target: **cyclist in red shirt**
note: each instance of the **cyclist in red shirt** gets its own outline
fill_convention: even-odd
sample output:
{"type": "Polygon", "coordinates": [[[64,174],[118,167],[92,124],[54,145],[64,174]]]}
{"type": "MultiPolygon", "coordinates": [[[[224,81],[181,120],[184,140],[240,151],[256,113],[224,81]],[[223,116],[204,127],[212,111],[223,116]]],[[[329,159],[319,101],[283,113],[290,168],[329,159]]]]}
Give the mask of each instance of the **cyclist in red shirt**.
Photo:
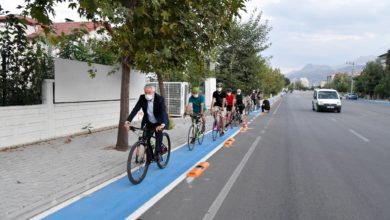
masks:
{"type": "Polygon", "coordinates": [[[232,115],[233,115],[232,112],[235,112],[235,105],[236,99],[235,101],[235,96],[236,95],[232,94],[232,88],[231,90],[230,88],[226,90],[227,96],[226,94],[227,109],[226,107],[227,113],[226,117],[227,119],[227,123],[226,127],[231,123],[232,115]]]}

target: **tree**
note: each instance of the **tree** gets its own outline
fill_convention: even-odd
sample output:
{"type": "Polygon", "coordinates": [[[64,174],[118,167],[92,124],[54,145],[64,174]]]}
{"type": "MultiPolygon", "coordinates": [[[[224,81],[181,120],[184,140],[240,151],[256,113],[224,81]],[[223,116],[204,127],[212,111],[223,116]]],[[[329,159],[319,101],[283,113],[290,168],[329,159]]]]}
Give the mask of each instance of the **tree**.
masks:
{"type": "MultiPolygon", "coordinates": [[[[365,95],[369,95],[370,98],[374,98],[377,94],[375,90],[376,86],[381,82],[381,79],[383,79],[385,75],[385,72],[381,64],[377,62],[368,62],[361,75],[356,78],[356,90],[361,94],[365,95]]],[[[379,90],[376,91],[380,91],[380,88],[379,90]]]]}
{"type": "Polygon", "coordinates": [[[27,30],[26,22],[24,19],[14,15],[7,15],[4,22],[4,29],[0,31],[1,69],[0,79],[1,83],[0,87],[1,105],[22,105],[41,104],[41,91],[42,81],[45,79],[54,77],[53,61],[46,51],[43,47],[42,39],[38,38],[31,40],[27,39],[26,28],[27,30]]]}
{"type": "Polygon", "coordinates": [[[337,73],[334,78],[332,82],[328,87],[337,90],[338,92],[345,93],[349,91],[350,89],[351,81],[351,77],[346,73],[337,73]]]}
{"type": "Polygon", "coordinates": [[[242,23],[235,21],[224,43],[221,47],[221,54],[218,60],[219,66],[218,70],[216,73],[217,77],[225,84],[225,87],[238,88],[242,89],[244,92],[248,92],[253,89],[261,87],[259,77],[260,73],[267,70],[267,60],[261,57],[260,53],[269,47],[271,43],[268,43],[268,34],[271,29],[268,24],[268,21],[262,21],[262,12],[258,13],[254,11],[248,22],[242,23]]]}
{"type": "Polygon", "coordinates": [[[379,83],[375,88],[375,93],[381,98],[386,98],[390,99],[390,50],[389,50],[386,56],[386,67],[383,73],[383,77],[381,78],[379,83]]]}
{"type": "Polygon", "coordinates": [[[162,0],[96,0],[86,1],[82,0],[76,1],[68,0],[44,0],[31,2],[27,0],[26,13],[48,26],[51,22],[49,15],[55,13],[53,6],[58,2],[69,2],[69,8],[76,8],[81,16],[103,25],[110,36],[112,43],[111,50],[117,51],[122,69],[121,92],[120,115],[116,149],[123,150],[128,149],[127,133],[123,126],[129,112],[129,89],[130,71],[135,66],[139,69],[146,72],[152,71],[159,74],[173,67],[180,67],[188,57],[198,55],[216,44],[229,28],[232,20],[244,6],[244,0],[208,0],[190,1],[162,0]]]}

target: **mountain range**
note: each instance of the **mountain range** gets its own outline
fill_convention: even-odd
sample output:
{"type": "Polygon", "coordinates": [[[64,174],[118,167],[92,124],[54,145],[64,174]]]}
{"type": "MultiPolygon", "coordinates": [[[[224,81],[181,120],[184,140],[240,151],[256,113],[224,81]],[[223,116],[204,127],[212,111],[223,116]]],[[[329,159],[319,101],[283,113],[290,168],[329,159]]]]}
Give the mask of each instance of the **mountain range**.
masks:
{"type": "MultiPolygon", "coordinates": [[[[304,77],[308,79],[311,84],[318,85],[322,81],[326,81],[327,76],[331,75],[335,73],[352,73],[352,65],[346,64],[334,66],[326,65],[320,65],[306,64],[302,69],[297,71],[293,71],[287,74],[287,76],[291,81],[295,81],[299,79],[304,77]]],[[[378,57],[374,56],[363,56],[365,57],[360,57],[354,60],[355,65],[354,69],[354,73],[361,72],[364,68],[367,62],[373,61],[378,57]]]]}

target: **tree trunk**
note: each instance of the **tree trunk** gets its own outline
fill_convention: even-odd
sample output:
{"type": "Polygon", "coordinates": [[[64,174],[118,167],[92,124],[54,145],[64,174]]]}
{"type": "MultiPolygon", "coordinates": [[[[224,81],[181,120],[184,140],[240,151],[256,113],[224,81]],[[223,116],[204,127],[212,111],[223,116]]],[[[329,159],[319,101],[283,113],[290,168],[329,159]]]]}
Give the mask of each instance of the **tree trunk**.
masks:
{"type": "Polygon", "coordinates": [[[165,107],[168,114],[169,116],[169,109],[167,105],[166,98],[166,93],[164,83],[163,75],[160,73],[156,73],[157,75],[158,84],[159,88],[160,95],[165,99],[165,107]]]}
{"type": "Polygon", "coordinates": [[[2,60],[2,73],[1,71],[2,79],[2,105],[5,106],[6,104],[6,97],[7,90],[6,92],[7,87],[7,83],[6,78],[7,78],[6,71],[7,73],[6,66],[6,54],[3,50],[1,54],[2,60]]]}
{"type": "Polygon", "coordinates": [[[124,123],[126,120],[129,114],[129,91],[130,77],[130,73],[131,69],[129,65],[129,59],[128,57],[124,57],[121,64],[122,68],[121,90],[120,105],[120,117],[118,127],[118,131],[116,147],[115,148],[116,150],[125,151],[128,149],[128,133],[124,127],[124,123]]]}
{"type": "Polygon", "coordinates": [[[158,82],[159,90],[160,95],[164,97],[164,99],[166,94],[165,92],[164,81],[163,77],[161,73],[157,73],[157,78],[158,82]]]}

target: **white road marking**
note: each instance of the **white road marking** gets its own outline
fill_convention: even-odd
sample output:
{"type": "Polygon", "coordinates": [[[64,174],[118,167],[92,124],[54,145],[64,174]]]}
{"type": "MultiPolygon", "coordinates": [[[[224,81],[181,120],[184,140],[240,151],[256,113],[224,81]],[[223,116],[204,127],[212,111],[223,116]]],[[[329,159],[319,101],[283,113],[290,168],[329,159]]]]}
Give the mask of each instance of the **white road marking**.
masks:
{"type": "Polygon", "coordinates": [[[337,120],[335,118],[331,117],[329,117],[332,121],[337,122],[337,120]]]}
{"type": "Polygon", "coordinates": [[[220,192],[215,200],[203,218],[203,220],[210,220],[214,219],[214,218],[227,196],[229,192],[233,186],[250,157],[258,144],[261,138],[262,137],[258,136],[252,145],[240,163],[234,171],[232,175],[229,179],[228,181],[220,192]]]}
{"type": "MultiPolygon", "coordinates": [[[[185,179],[186,179],[187,175],[188,172],[194,168],[192,167],[191,167],[180,176],[152,198],[127,217],[126,220],[131,220],[136,219],[139,217],[156,203],[164,196],[174,189],[177,185],[185,179]]],[[[212,156],[223,147],[224,143],[225,142],[223,142],[210,152],[204,157],[195,163],[194,166],[203,161],[205,161],[212,156]]],[[[227,138],[227,139],[231,138],[235,136],[240,133],[240,129],[227,138]]]]}
{"type": "Polygon", "coordinates": [[[369,142],[370,140],[357,132],[352,129],[349,129],[350,132],[361,139],[366,142],[369,142]]]}
{"type": "Polygon", "coordinates": [[[274,116],[277,112],[281,104],[283,99],[282,98],[278,106],[273,113],[274,116]]]}

